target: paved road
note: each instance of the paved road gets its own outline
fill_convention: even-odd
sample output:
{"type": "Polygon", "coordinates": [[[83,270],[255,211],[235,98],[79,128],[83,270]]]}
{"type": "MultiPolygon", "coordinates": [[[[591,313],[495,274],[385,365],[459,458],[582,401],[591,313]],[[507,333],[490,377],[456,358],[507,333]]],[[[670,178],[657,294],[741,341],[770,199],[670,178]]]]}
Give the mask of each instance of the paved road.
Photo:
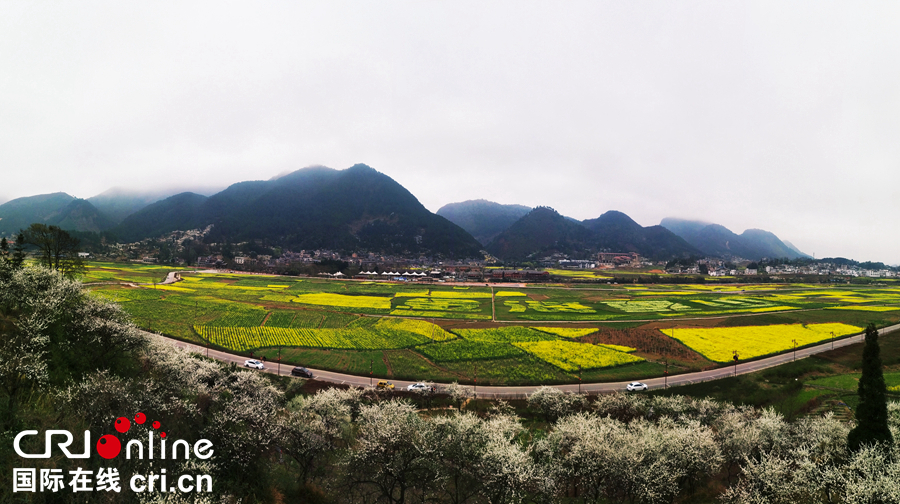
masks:
{"type": "MultiPolygon", "coordinates": [[[[651,389],[703,382],[731,376],[751,373],[827,351],[852,345],[864,341],[864,334],[860,333],[852,336],[818,345],[796,350],[796,358],[793,351],[771,357],[712,370],[675,375],[664,378],[654,378],[643,380],[651,389]]],[[[247,357],[216,350],[211,350],[201,346],[150,333],[145,333],[171,345],[227,362],[233,362],[242,366],[247,357]]],[[[471,386],[478,396],[493,398],[523,398],[538,389],[540,386],[471,386]]],[[[328,371],[311,369],[316,380],[362,387],[369,387],[371,383],[377,383],[378,379],[351,375],[328,371]]],[[[580,386],[582,392],[594,393],[624,391],[628,382],[606,382],[604,383],[585,383],[580,386]]],[[[289,375],[293,365],[283,364],[279,367],[277,363],[267,362],[265,372],[289,375]]],[[[560,390],[576,392],[580,389],[578,384],[554,385],[560,390]]],[[[879,330],[880,336],[900,329],[900,323],[879,330]]],[[[397,388],[405,387],[413,382],[398,380],[392,380],[397,388]]]]}

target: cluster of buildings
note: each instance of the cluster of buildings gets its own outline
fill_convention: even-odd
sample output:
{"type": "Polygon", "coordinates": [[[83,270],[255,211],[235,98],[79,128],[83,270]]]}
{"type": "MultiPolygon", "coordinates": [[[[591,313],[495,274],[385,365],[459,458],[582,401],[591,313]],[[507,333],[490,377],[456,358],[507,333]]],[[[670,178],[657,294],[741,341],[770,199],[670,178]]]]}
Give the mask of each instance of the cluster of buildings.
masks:
{"type": "Polygon", "coordinates": [[[756,276],[760,275],[775,276],[800,276],[813,275],[853,277],[886,278],[895,278],[900,277],[900,273],[894,269],[887,268],[879,269],[874,269],[845,264],[839,265],[826,262],[813,262],[803,265],[784,264],[772,265],[762,265],[752,262],[744,261],[744,266],[740,267],[718,259],[701,259],[691,266],[687,267],[672,266],[666,269],[666,273],[675,274],[708,275],[713,277],[732,276],[756,276]]]}

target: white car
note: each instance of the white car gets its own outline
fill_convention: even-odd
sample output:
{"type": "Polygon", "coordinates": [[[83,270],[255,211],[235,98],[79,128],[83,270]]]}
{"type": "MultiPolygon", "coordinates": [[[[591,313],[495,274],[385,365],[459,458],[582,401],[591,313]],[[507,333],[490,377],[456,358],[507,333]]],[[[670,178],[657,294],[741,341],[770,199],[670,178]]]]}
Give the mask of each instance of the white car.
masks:
{"type": "Polygon", "coordinates": [[[244,367],[256,368],[261,370],[264,369],[264,364],[260,361],[252,359],[244,361],[244,367]]]}
{"type": "Polygon", "coordinates": [[[425,384],[420,382],[421,383],[416,383],[412,384],[407,387],[407,391],[416,392],[423,392],[430,391],[431,387],[425,384]]]}
{"type": "Polygon", "coordinates": [[[649,388],[646,384],[639,382],[632,382],[626,386],[626,390],[629,391],[645,391],[649,389],[649,388]]]}

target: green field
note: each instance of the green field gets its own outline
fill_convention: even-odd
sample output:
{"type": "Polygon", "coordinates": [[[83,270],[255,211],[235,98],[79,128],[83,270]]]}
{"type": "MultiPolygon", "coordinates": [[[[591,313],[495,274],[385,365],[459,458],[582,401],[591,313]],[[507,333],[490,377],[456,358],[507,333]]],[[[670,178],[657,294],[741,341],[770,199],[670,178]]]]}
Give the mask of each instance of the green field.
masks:
{"type": "MultiPolygon", "coordinates": [[[[119,302],[139,327],[182,339],[247,354],[268,355],[281,349],[283,362],[366,375],[370,365],[376,377],[474,382],[474,368],[479,367],[479,384],[574,383],[579,378],[594,381],[624,380],[662,376],[666,359],[677,373],[716,365],[724,359],[709,348],[730,348],[736,344],[714,338],[701,344],[687,339],[687,347],[671,340],[672,329],[703,328],[740,328],[839,323],[863,328],[869,322],[882,326],[900,321],[900,288],[802,285],[599,285],[593,288],[538,285],[526,288],[374,282],[235,274],[182,273],[183,281],[170,285],[151,285],[164,279],[169,269],[157,266],[91,263],[84,281],[91,282],[94,294],[119,302]]],[[[758,354],[786,350],[791,337],[758,354]]],[[[757,328],[755,334],[780,334],[757,328]]]]}

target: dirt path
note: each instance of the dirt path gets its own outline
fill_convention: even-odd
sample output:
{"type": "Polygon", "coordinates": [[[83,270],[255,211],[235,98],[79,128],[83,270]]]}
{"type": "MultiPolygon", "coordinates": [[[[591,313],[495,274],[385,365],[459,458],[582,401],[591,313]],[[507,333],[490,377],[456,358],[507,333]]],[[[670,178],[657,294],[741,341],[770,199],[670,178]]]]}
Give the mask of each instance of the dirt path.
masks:
{"type": "Polygon", "coordinates": [[[385,352],[382,352],[382,359],[384,364],[385,364],[387,371],[387,375],[392,378],[393,378],[393,373],[389,358],[387,356],[385,352]]]}

